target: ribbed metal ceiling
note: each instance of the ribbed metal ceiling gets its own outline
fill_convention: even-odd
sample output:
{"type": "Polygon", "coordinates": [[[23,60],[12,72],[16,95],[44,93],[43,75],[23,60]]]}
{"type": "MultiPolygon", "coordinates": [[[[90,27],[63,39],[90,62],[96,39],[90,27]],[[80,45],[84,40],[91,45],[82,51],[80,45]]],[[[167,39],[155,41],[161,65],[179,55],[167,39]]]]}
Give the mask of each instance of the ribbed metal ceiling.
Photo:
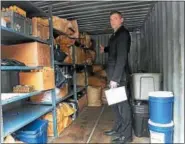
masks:
{"type": "Polygon", "coordinates": [[[58,16],[62,18],[73,19],[77,19],[80,31],[81,32],[89,32],[90,34],[109,33],[111,32],[111,29],[109,21],[109,14],[111,10],[116,10],[121,11],[124,17],[124,25],[131,31],[138,28],[142,25],[151,9],[154,5],[157,2],[153,1],[34,1],[33,3],[47,13],[48,11],[48,6],[52,5],[53,10],[53,14],[54,16],[58,16]]]}

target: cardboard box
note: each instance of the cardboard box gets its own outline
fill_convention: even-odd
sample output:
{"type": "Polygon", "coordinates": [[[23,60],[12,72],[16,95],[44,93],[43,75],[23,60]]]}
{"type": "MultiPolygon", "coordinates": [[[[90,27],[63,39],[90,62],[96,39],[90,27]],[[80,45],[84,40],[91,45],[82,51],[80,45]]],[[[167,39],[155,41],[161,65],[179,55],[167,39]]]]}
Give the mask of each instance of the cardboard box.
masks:
{"type": "Polygon", "coordinates": [[[78,101],[78,106],[80,113],[83,109],[83,108],[87,106],[88,104],[87,99],[87,95],[85,95],[81,97],[78,101]]]}
{"type": "Polygon", "coordinates": [[[13,45],[3,46],[2,44],[1,48],[2,58],[5,58],[14,59],[18,61],[22,62],[27,66],[44,66],[49,67],[51,66],[50,57],[50,49],[48,45],[36,42],[29,42],[31,43],[26,43],[13,45]]]}
{"type": "Polygon", "coordinates": [[[32,36],[40,38],[44,40],[50,39],[49,38],[49,27],[47,23],[47,19],[45,20],[38,17],[34,17],[33,19],[32,17],[32,36]]]}
{"type": "Polygon", "coordinates": [[[44,26],[40,23],[39,23],[37,18],[32,18],[32,36],[36,37],[41,38],[41,34],[42,36],[41,32],[42,34],[42,26],[44,26]]]}
{"type": "Polygon", "coordinates": [[[20,80],[20,84],[23,85],[33,85],[36,91],[37,90],[46,90],[51,89],[55,87],[54,71],[52,68],[51,70],[47,70],[35,72],[20,72],[19,74],[20,80]]]}
{"type": "Polygon", "coordinates": [[[49,38],[49,27],[45,26],[43,26],[41,30],[41,39],[46,40],[50,39],[49,38]]]}
{"type": "Polygon", "coordinates": [[[63,84],[65,85],[61,88],[60,89],[59,97],[65,97],[68,93],[68,84],[66,83],[67,84],[63,84]]]}

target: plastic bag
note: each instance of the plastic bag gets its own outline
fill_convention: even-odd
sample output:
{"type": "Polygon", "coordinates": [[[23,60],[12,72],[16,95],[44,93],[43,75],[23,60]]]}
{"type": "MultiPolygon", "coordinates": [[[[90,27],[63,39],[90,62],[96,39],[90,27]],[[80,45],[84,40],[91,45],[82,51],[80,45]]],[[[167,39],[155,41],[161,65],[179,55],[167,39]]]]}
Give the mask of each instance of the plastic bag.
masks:
{"type": "Polygon", "coordinates": [[[65,53],[61,51],[60,46],[59,44],[56,44],[54,50],[54,58],[56,61],[63,62],[64,60],[67,56],[67,54],[65,54],[65,53]]]}
{"type": "Polygon", "coordinates": [[[75,113],[76,110],[70,106],[66,103],[63,103],[59,104],[61,114],[62,112],[66,118],[67,115],[68,116],[69,116],[75,113]]]}
{"type": "Polygon", "coordinates": [[[66,79],[62,72],[60,67],[56,66],[55,69],[55,84],[57,88],[61,88],[64,83],[65,83],[66,79]]]}

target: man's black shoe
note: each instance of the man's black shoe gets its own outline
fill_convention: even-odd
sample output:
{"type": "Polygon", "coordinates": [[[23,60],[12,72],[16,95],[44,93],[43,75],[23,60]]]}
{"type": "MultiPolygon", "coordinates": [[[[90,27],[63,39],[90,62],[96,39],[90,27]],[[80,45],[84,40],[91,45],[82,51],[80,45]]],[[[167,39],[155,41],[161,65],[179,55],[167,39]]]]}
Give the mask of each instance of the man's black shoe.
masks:
{"type": "Polygon", "coordinates": [[[132,142],[132,137],[129,137],[127,138],[123,136],[121,137],[120,137],[114,140],[112,140],[112,143],[120,144],[124,143],[128,143],[132,142]]]}
{"type": "Polygon", "coordinates": [[[110,131],[105,131],[104,134],[108,136],[111,136],[117,134],[117,132],[113,130],[108,130],[110,131]]]}
{"type": "Polygon", "coordinates": [[[117,135],[113,135],[111,139],[113,141],[121,139],[119,138],[121,137],[117,135]]]}

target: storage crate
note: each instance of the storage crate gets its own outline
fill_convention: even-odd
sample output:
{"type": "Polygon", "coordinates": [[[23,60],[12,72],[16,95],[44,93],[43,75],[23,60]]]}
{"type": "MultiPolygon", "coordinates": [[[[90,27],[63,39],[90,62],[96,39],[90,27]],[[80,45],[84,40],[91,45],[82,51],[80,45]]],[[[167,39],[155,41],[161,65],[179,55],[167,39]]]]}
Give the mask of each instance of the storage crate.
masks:
{"type": "Polygon", "coordinates": [[[154,91],[159,91],[161,88],[161,83],[162,79],[161,74],[157,73],[134,73],[132,76],[132,91],[131,89],[132,94],[132,98],[135,100],[148,100],[149,96],[148,97],[149,92],[154,91]]]}
{"type": "Polygon", "coordinates": [[[135,104],[135,106],[134,104],[132,108],[133,112],[133,126],[134,132],[137,137],[149,137],[148,121],[149,117],[148,104],[135,104]]]}
{"type": "Polygon", "coordinates": [[[29,124],[21,129],[19,131],[15,132],[15,138],[26,143],[43,143],[41,144],[47,143],[47,133],[48,121],[46,120],[42,120],[38,119],[33,122],[29,124]]]}
{"type": "Polygon", "coordinates": [[[6,26],[9,28],[11,28],[15,31],[22,33],[26,32],[25,31],[25,17],[19,14],[12,11],[9,11],[5,12],[0,12],[2,13],[2,17],[6,20],[7,24],[6,26]]]}

